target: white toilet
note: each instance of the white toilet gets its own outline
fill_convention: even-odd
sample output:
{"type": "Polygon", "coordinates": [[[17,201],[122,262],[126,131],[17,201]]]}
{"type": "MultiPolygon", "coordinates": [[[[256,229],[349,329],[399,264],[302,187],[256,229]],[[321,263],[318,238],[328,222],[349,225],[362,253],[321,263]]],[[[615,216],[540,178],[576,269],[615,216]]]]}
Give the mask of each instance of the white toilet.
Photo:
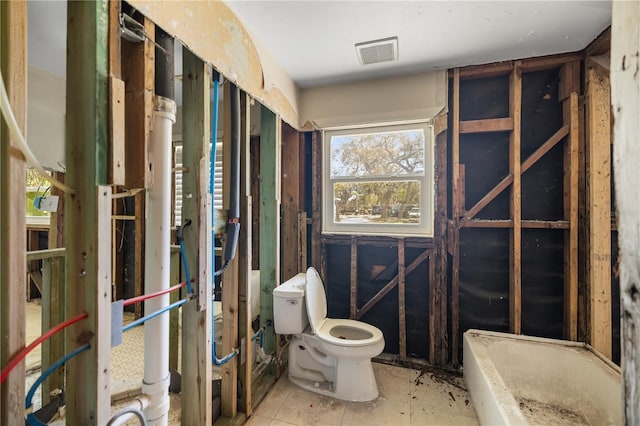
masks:
{"type": "Polygon", "coordinates": [[[384,348],[384,336],[378,328],[362,322],[348,319],[327,319],[327,309],[326,296],[320,276],[314,268],[309,268],[306,274],[300,273],[274,289],[274,326],[277,334],[293,334],[289,344],[288,376],[290,381],[301,387],[314,392],[347,401],[370,401],[377,398],[379,394],[370,359],[380,354],[384,348]]]}

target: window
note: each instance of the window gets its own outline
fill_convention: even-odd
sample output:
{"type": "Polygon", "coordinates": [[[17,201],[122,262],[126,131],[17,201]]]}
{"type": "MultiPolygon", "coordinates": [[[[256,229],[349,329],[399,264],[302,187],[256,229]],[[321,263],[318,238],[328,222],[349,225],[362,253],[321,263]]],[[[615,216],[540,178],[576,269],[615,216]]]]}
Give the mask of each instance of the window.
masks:
{"type": "Polygon", "coordinates": [[[324,175],[323,186],[324,212],[324,231],[328,233],[433,236],[433,187],[432,128],[428,123],[420,123],[324,131],[324,175]]]}

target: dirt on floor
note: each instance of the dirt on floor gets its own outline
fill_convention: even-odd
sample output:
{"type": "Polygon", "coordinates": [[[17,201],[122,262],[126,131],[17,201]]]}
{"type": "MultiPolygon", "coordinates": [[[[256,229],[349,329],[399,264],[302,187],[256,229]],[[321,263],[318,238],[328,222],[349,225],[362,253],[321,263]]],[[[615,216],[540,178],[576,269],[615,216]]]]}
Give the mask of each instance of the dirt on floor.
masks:
{"type": "Polygon", "coordinates": [[[586,418],[582,415],[568,409],[539,401],[523,398],[518,398],[519,407],[525,418],[533,425],[561,425],[565,426],[589,424],[586,418]]]}

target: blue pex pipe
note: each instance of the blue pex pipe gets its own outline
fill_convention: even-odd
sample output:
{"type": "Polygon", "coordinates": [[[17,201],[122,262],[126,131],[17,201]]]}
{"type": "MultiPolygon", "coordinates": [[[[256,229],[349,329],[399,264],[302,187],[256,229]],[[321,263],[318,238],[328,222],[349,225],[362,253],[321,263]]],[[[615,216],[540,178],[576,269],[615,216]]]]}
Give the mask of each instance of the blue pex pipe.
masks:
{"type": "MultiPolygon", "coordinates": [[[[91,348],[89,343],[74,350],[58,360],[47,369],[41,375],[34,383],[29,390],[26,397],[25,402],[26,409],[30,409],[32,406],[32,400],[35,393],[44,380],[56,370],[70,359],[91,348]]],[[[41,426],[46,425],[38,420],[33,413],[29,413],[26,419],[29,425],[41,426]]]]}
{"type": "Polygon", "coordinates": [[[167,306],[148,315],[140,318],[130,323],[123,327],[123,332],[127,331],[140,325],[149,320],[170,310],[178,307],[188,302],[190,300],[188,299],[183,299],[167,306]]]}

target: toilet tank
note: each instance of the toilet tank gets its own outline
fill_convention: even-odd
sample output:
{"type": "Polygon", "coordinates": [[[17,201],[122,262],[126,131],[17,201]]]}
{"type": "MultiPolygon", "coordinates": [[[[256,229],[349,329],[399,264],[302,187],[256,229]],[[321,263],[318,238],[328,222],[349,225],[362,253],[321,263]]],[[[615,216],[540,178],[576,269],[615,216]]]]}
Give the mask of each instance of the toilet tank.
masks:
{"type": "Polygon", "coordinates": [[[277,334],[297,334],[302,332],[308,326],[308,320],[306,307],[304,299],[306,284],[306,273],[300,273],[280,285],[273,290],[274,327],[277,334]]]}

